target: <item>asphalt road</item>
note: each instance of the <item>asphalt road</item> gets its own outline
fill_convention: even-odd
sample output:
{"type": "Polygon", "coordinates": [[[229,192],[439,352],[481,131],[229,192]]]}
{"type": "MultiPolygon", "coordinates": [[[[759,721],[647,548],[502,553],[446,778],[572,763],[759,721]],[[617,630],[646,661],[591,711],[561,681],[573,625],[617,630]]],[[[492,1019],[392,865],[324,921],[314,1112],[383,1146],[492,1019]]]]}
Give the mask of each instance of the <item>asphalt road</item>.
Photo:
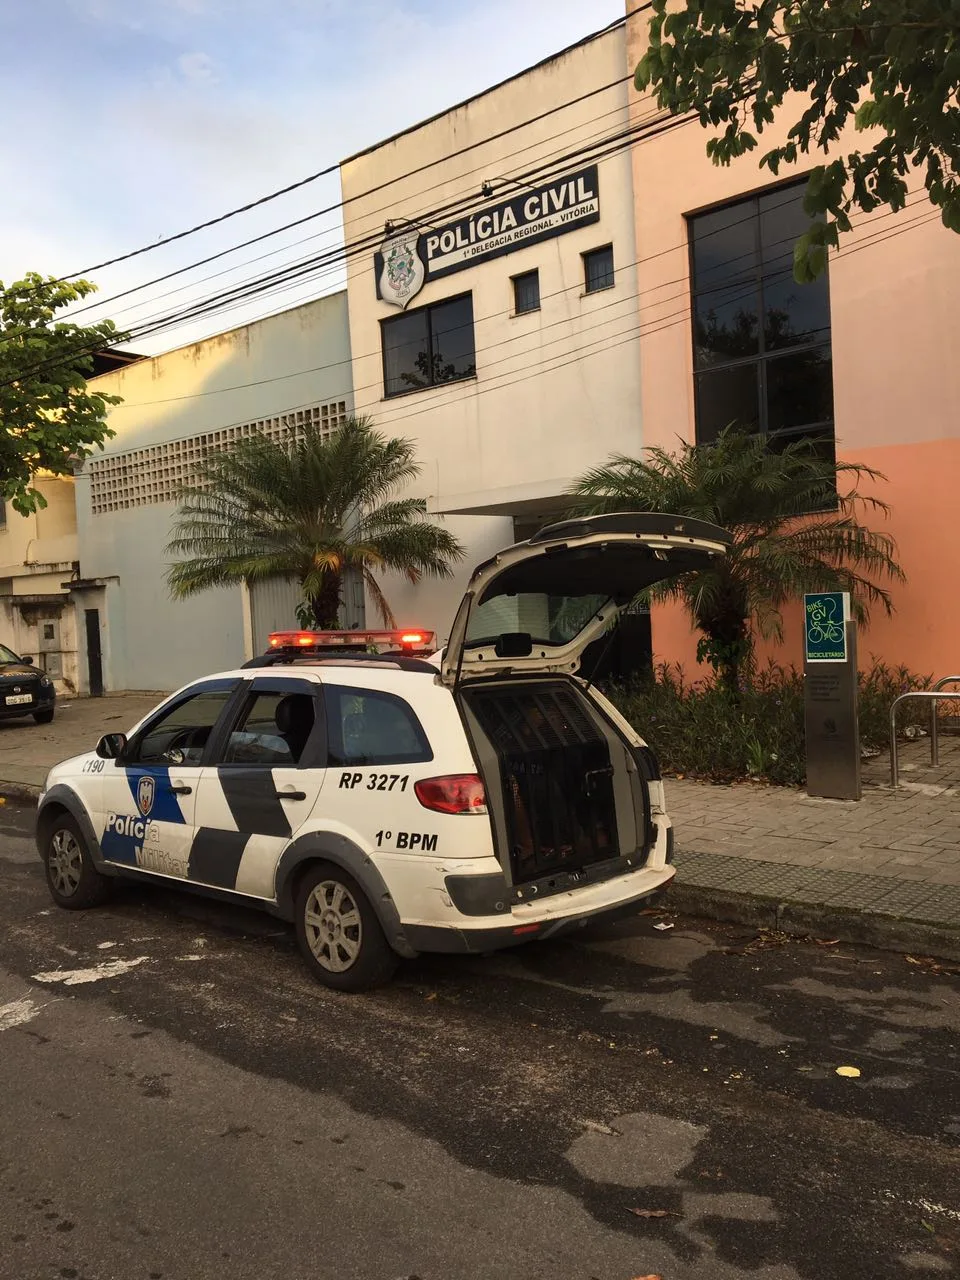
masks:
{"type": "Polygon", "coordinates": [[[405,966],[394,986],[364,998],[331,994],[305,975],[287,929],[268,918],[173,893],[126,889],[105,909],[72,915],[51,906],[30,837],[30,813],[7,804],[0,811],[0,1280],[302,1280],[624,1280],[658,1274],[665,1280],[905,1279],[960,1272],[960,978],[946,966],[844,946],[799,943],[678,919],[667,932],[652,928],[662,914],[479,960],[425,958],[405,966]],[[836,1067],[857,1067],[859,1078],[839,1076],[836,1067]]]}

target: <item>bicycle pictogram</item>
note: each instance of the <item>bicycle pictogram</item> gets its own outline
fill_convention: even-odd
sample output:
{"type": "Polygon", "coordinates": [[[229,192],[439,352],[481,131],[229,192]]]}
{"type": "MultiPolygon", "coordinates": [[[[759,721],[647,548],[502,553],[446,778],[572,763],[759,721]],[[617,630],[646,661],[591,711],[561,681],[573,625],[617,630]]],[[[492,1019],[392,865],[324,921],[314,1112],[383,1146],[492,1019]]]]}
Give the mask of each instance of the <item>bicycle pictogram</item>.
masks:
{"type": "Polygon", "coordinates": [[[837,601],[832,599],[810,601],[807,606],[807,630],[808,640],[815,644],[835,644],[842,643],[844,639],[844,630],[842,618],[836,619],[837,601]]]}

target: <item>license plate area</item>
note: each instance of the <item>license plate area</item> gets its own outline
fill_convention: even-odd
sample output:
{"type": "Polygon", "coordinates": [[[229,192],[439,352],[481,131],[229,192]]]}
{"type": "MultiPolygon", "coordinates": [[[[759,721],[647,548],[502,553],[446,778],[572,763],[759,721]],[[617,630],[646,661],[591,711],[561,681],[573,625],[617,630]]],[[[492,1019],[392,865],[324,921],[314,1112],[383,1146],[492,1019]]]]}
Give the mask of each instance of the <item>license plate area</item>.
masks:
{"type": "Polygon", "coordinates": [[[5,704],[9,706],[12,705],[25,705],[33,702],[33,694],[6,695],[5,699],[5,704]]]}

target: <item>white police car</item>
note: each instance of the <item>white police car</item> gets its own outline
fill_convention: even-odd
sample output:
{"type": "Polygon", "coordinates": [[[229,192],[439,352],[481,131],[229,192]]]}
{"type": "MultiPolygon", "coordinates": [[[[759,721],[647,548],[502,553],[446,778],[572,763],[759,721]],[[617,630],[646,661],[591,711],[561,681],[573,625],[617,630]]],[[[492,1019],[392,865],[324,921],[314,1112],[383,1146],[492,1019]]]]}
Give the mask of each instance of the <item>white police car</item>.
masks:
{"type": "Polygon", "coordinates": [[[613,912],[632,911],[672,880],[672,833],[654,755],[609,702],[576,673],[585,647],[611,627],[619,608],[654,581],[703,566],[729,546],[728,534],[703,522],[662,515],[615,515],[564,522],[502,552],[474,571],[439,664],[400,655],[269,654],[253,666],[200,680],[172,695],[130,733],[106,735],[93,752],[54,767],[39,802],[37,838],[52,897],[63,908],[87,908],[103,901],[115,876],[174,884],[261,907],[294,923],[306,964],[331,987],[358,991],[389,979],[400,958],[426,951],[483,952],[538,938],[613,912]]]}

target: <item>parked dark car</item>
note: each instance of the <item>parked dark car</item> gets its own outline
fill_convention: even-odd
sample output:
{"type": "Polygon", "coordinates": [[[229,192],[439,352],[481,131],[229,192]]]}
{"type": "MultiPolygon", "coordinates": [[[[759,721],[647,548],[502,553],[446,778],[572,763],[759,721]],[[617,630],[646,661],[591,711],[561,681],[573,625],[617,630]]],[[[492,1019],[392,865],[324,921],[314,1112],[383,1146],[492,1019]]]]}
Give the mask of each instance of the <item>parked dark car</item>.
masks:
{"type": "Polygon", "coordinates": [[[4,645],[0,644],[0,720],[31,715],[38,724],[50,723],[54,719],[56,694],[54,684],[42,670],[34,665],[32,658],[19,656],[4,645]]]}

